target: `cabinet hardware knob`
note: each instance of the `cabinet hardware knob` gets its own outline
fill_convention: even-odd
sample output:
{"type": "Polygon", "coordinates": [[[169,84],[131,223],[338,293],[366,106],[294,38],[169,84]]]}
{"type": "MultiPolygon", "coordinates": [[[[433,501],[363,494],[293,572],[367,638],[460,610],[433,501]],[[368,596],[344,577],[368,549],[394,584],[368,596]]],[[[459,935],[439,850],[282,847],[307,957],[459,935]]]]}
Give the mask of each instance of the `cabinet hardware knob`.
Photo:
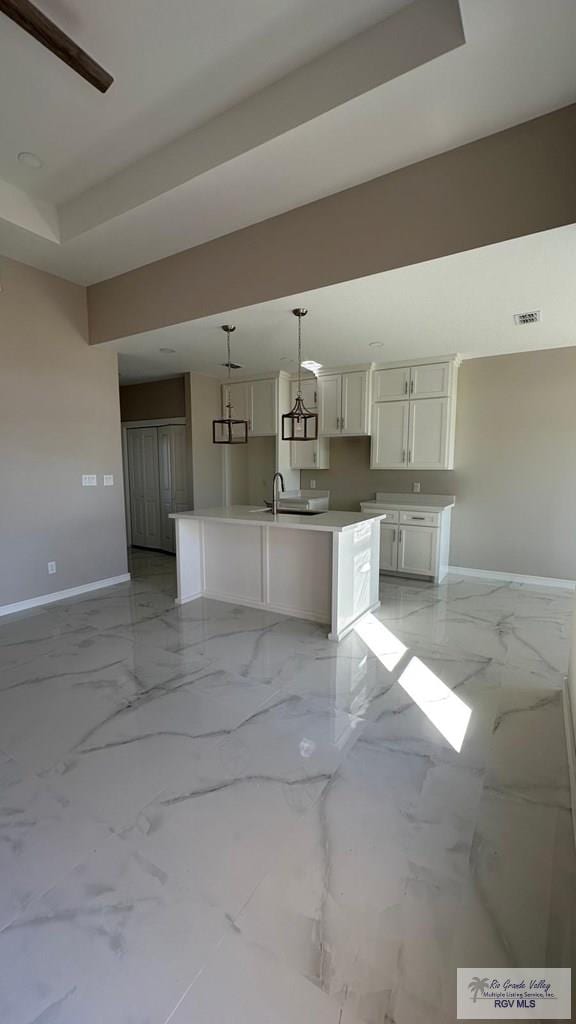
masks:
{"type": "Polygon", "coordinates": [[[413,393],[414,391],[414,380],[415,379],[411,378],[410,387],[410,392],[413,393]]]}
{"type": "Polygon", "coordinates": [[[402,451],[402,462],[403,464],[406,460],[406,451],[404,448],[402,451]]]}
{"type": "Polygon", "coordinates": [[[407,394],[408,392],[408,382],[407,378],[404,382],[404,394],[407,394]]]}

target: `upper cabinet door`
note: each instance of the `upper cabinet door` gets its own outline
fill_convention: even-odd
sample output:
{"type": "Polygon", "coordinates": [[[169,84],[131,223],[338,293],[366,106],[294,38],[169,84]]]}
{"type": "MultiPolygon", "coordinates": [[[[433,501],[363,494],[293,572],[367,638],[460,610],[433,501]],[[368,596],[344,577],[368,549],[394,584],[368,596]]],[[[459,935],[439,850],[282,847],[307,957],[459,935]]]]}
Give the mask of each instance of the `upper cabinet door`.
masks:
{"type": "Polygon", "coordinates": [[[408,397],[410,378],[410,367],[401,367],[374,371],[373,378],[373,401],[376,402],[398,400],[408,397]]]}
{"type": "Polygon", "coordinates": [[[250,390],[249,427],[250,434],[254,436],[275,435],[277,431],[276,414],[276,379],[253,381],[250,386],[250,390]]]}
{"type": "MultiPolygon", "coordinates": [[[[301,387],[302,397],[304,404],[309,411],[315,411],[318,406],[318,384],[316,378],[312,379],[307,378],[301,381],[301,387]]],[[[296,398],[298,387],[297,382],[293,382],[291,387],[292,401],[296,398]]]]}
{"type": "Polygon", "coordinates": [[[341,400],[342,380],[341,375],[319,377],[318,382],[319,433],[323,435],[339,435],[341,431],[340,425],[341,417],[341,400]]]}
{"type": "Polygon", "coordinates": [[[368,373],[364,371],[342,373],[342,397],[340,431],[342,434],[359,436],[369,433],[368,384],[368,373]]]}
{"type": "Polygon", "coordinates": [[[249,412],[250,398],[249,385],[244,382],[234,382],[223,386],[223,416],[228,416],[226,404],[230,398],[232,405],[232,417],[236,419],[249,420],[249,412]]]}
{"type": "Polygon", "coordinates": [[[439,363],[437,364],[425,364],[412,367],[410,373],[410,398],[431,398],[449,395],[450,381],[450,363],[439,363]]]}
{"type": "Polygon", "coordinates": [[[421,469],[450,469],[448,448],[449,430],[449,401],[446,397],[412,402],[410,406],[409,454],[408,459],[410,468],[421,469]]]}
{"type": "Polygon", "coordinates": [[[409,415],[410,402],[402,402],[376,403],[373,407],[373,415],[371,449],[371,469],[401,469],[407,467],[408,443],[409,415]]]}

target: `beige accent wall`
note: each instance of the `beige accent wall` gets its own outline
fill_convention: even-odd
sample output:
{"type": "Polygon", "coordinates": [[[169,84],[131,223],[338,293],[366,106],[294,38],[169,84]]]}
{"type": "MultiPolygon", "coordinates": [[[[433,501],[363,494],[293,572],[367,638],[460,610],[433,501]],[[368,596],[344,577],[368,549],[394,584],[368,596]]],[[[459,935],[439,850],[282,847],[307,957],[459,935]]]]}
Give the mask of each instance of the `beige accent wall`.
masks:
{"type": "Polygon", "coordinates": [[[90,287],[88,291],[91,342],[98,343],[404,266],[576,222],[576,104],[426,160],[90,287]]]}
{"type": "Polygon", "coordinates": [[[566,579],[576,579],[576,347],[524,353],[464,361],[459,372],[455,470],[446,472],[372,471],[369,467],[369,439],[331,440],[331,470],[302,472],[303,488],[315,477],[318,488],[330,488],[332,508],[358,509],[358,502],[373,497],[376,491],[410,491],[414,481],[420,480],[423,493],[455,493],[457,502],[453,517],[450,563],[457,566],[566,579]]]}
{"type": "Polygon", "coordinates": [[[186,402],[184,380],[183,375],[168,379],[121,386],[120,391],[121,422],[139,421],[150,419],[163,419],[186,416],[186,402]]]}
{"type": "Polygon", "coordinates": [[[127,572],[122,476],[121,437],[116,354],[87,345],[86,289],[7,259],[2,262],[2,291],[0,295],[0,607],[127,572]],[[86,473],[99,475],[97,488],[82,488],[81,476],[86,473]],[[115,487],[102,487],[102,474],[114,474],[115,487]],[[47,575],[47,561],[57,561],[57,575],[47,575]]]}

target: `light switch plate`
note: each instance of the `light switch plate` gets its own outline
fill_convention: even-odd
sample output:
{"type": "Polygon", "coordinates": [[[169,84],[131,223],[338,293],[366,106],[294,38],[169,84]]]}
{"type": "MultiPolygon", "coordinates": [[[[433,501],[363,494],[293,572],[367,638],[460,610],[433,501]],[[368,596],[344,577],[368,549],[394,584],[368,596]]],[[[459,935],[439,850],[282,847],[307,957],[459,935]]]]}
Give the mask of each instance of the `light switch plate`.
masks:
{"type": "Polygon", "coordinates": [[[105,474],[103,477],[103,483],[105,487],[114,485],[114,476],[111,474],[105,474]]]}
{"type": "Polygon", "coordinates": [[[94,473],[94,475],[82,475],[82,486],[84,487],[93,486],[97,486],[97,477],[94,473]]]}
{"type": "Polygon", "coordinates": [[[56,572],[56,563],[55,561],[51,561],[47,563],[48,573],[49,574],[55,574],[56,572]]]}

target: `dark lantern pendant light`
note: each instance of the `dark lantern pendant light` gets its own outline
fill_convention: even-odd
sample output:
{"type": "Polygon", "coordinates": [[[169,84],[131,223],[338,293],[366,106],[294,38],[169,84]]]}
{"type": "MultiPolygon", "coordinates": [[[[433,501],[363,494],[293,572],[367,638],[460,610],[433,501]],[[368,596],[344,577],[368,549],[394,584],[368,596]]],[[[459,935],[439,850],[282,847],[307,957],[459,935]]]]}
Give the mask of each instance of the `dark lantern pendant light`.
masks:
{"type": "Polygon", "coordinates": [[[318,415],[310,411],[304,406],[301,389],[301,326],[302,318],[307,315],[307,309],[301,308],[296,308],[291,311],[298,320],[298,377],[297,394],[293,406],[290,411],[282,416],[282,440],[298,441],[315,440],[318,436],[318,415]]]}
{"type": "Polygon", "coordinates": [[[237,329],[232,325],[222,325],[222,330],[227,334],[227,354],[228,380],[228,399],[225,405],[227,416],[213,420],[213,444],[243,444],[248,442],[248,421],[234,418],[230,387],[231,377],[230,335],[237,329]]]}

